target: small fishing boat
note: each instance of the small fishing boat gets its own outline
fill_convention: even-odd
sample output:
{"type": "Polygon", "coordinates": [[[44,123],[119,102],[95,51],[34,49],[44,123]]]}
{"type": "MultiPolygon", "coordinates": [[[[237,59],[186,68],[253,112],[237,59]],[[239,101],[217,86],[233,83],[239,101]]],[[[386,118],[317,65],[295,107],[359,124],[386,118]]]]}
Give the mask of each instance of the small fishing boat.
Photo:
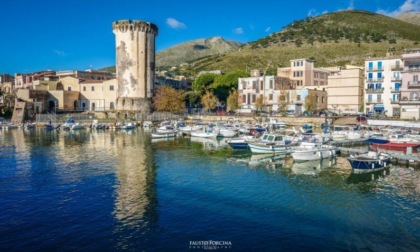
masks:
{"type": "Polygon", "coordinates": [[[43,126],[45,130],[49,131],[51,130],[55,130],[60,128],[60,124],[46,124],[43,126]]]}
{"type": "Polygon", "coordinates": [[[390,163],[391,162],[391,158],[388,154],[384,153],[380,153],[375,151],[369,151],[368,153],[360,154],[352,156],[351,156],[347,158],[350,163],[354,173],[361,173],[372,172],[382,170],[386,168],[390,163]]]}
{"type": "Polygon", "coordinates": [[[335,156],[337,148],[335,146],[329,145],[324,144],[324,137],[319,134],[307,133],[302,135],[302,139],[300,145],[297,147],[293,147],[289,150],[291,150],[291,154],[294,160],[301,161],[318,160],[326,158],[330,158],[335,156]]]}
{"type": "Polygon", "coordinates": [[[192,137],[209,138],[214,138],[218,137],[219,133],[212,130],[206,129],[208,130],[198,131],[192,131],[191,134],[192,137]]]}
{"type": "Polygon", "coordinates": [[[253,142],[248,143],[249,149],[250,147],[252,153],[284,153],[286,152],[289,145],[290,145],[291,141],[286,141],[284,136],[283,135],[275,134],[264,133],[262,137],[261,137],[259,141],[253,142]]]}
{"type": "Polygon", "coordinates": [[[163,138],[173,138],[177,135],[175,134],[177,133],[173,132],[164,133],[155,132],[151,134],[152,139],[163,138]]]}
{"type": "Polygon", "coordinates": [[[136,124],[132,122],[127,122],[116,126],[117,129],[128,130],[136,128],[136,124]]]}
{"type": "Polygon", "coordinates": [[[243,135],[243,136],[236,138],[229,139],[227,142],[230,147],[235,150],[248,150],[249,148],[248,143],[256,140],[256,138],[254,136],[250,135],[243,135]]]}

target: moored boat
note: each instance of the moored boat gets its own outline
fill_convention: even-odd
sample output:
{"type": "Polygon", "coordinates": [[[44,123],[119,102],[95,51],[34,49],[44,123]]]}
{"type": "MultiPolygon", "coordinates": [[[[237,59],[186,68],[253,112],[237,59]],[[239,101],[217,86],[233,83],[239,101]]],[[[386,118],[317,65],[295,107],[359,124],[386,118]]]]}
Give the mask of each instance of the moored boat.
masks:
{"type": "Polygon", "coordinates": [[[172,138],[176,136],[176,133],[174,132],[162,133],[156,132],[151,134],[152,139],[159,138],[172,138]]]}
{"type": "Polygon", "coordinates": [[[250,148],[252,153],[284,153],[286,152],[289,145],[290,145],[290,141],[286,141],[283,135],[264,133],[260,140],[255,142],[249,143],[248,144],[249,148],[250,148]]]}
{"type": "Polygon", "coordinates": [[[361,173],[372,172],[385,169],[390,163],[391,161],[391,157],[385,153],[379,153],[375,151],[369,151],[368,153],[351,156],[347,158],[350,163],[354,173],[361,173]]]}

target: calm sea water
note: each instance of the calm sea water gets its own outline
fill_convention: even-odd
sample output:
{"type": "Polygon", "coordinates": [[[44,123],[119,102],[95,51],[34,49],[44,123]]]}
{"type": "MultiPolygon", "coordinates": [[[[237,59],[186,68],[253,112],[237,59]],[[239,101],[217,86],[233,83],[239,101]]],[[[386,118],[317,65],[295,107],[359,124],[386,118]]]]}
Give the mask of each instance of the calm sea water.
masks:
{"type": "Polygon", "coordinates": [[[150,133],[142,130],[97,132],[88,130],[73,132],[48,132],[38,129],[33,131],[13,130],[0,132],[0,250],[39,251],[60,250],[139,250],[154,251],[205,250],[286,251],[290,250],[309,251],[363,250],[374,251],[420,251],[420,171],[396,166],[379,173],[354,176],[347,161],[343,158],[318,162],[295,163],[289,158],[251,155],[245,152],[235,153],[228,149],[224,141],[181,138],[170,141],[150,140],[150,133]],[[225,244],[215,248],[215,244],[225,244]]]}

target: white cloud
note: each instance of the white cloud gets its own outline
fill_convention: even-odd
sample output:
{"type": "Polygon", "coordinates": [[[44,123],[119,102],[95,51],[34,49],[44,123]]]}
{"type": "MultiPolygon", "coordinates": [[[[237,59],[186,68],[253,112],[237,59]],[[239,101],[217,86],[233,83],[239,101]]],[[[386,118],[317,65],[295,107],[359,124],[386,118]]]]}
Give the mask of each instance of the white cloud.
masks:
{"type": "Polygon", "coordinates": [[[271,27],[267,27],[265,30],[265,32],[269,32],[271,29],[271,27]]]}
{"type": "Polygon", "coordinates": [[[67,53],[61,50],[57,50],[55,49],[51,51],[58,56],[62,57],[67,56],[67,53]]]}
{"type": "Polygon", "coordinates": [[[378,9],[377,12],[377,13],[382,14],[388,16],[394,17],[406,12],[412,12],[410,11],[419,12],[420,10],[420,0],[406,0],[402,5],[395,10],[391,11],[387,11],[382,9],[378,9]]]}
{"type": "Polygon", "coordinates": [[[244,32],[243,28],[241,27],[236,28],[234,29],[234,33],[239,34],[243,34],[244,32]]]}
{"type": "Polygon", "coordinates": [[[309,17],[313,17],[328,13],[328,12],[329,11],[325,10],[321,13],[319,13],[316,9],[313,9],[309,10],[309,11],[307,15],[309,17]]]}
{"type": "Polygon", "coordinates": [[[166,24],[170,27],[176,29],[185,29],[187,26],[183,23],[173,18],[167,18],[166,20],[166,24]]]}

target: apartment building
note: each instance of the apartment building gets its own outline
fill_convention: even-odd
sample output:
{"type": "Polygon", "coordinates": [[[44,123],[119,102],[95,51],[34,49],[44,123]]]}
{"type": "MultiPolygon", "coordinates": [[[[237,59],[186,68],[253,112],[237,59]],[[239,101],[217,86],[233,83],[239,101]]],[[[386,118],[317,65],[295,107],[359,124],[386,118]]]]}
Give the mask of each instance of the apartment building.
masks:
{"type": "Polygon", "coordinates": [[[403,67],[401,59],[398,57],[389,57],[385,58],[372,58],[365,61],[365,80],[364,105],[366,113],[372,112],[386,115],[390,117],[400,117],[400,105],[399,105],[401,94],[401,86],[402,76],[401,71],[403,67]]]}
{"type": "Polygon", "coordinates": [[[71,70],[57,71],[56,74],[60,79],[66,77],[73,77],[88,80],[98,80],[103,81],[113,79],[115,78],[115,74],[109,73],[110,72],[98,71],[97,71],[89,69],[85,71],[75,70],[71,70]]]}
{"type": "Polygon", "coordinates": [[[350,114],[356,114],[359,110],[364,104],[364,68],[360,67],[348,65],[344,67],[337,67],[335,70],[331,69],[331,73],[328,77],[328,109],[340,114],[345,111],[347,114],[350,110],[350,114]]]}
{"type": "Polygon", "coordinates": [[[332,72],[328,70],[321,68],[315,68],[313,60],[302,58],[304,59],[296,59],[290,60],[290,67],[278,68],[277,71],[277,76],[289,78],[296,83],[296,89],[304,88],[322,90],[327,90],[328,84],[328,75],[332,72]]]}
{"type": "Polygon", "coordinates": [[[401,57],[403,69],[402,70],[402,84],[400,89],[401,95],[397,98],[400,98],[401,115],[401,119],[413,119],[418,120],[420,117],[420,78],[419,80],[420,72],[420,48],[415,49],[411,49],[406,51],[401,57]]]}

